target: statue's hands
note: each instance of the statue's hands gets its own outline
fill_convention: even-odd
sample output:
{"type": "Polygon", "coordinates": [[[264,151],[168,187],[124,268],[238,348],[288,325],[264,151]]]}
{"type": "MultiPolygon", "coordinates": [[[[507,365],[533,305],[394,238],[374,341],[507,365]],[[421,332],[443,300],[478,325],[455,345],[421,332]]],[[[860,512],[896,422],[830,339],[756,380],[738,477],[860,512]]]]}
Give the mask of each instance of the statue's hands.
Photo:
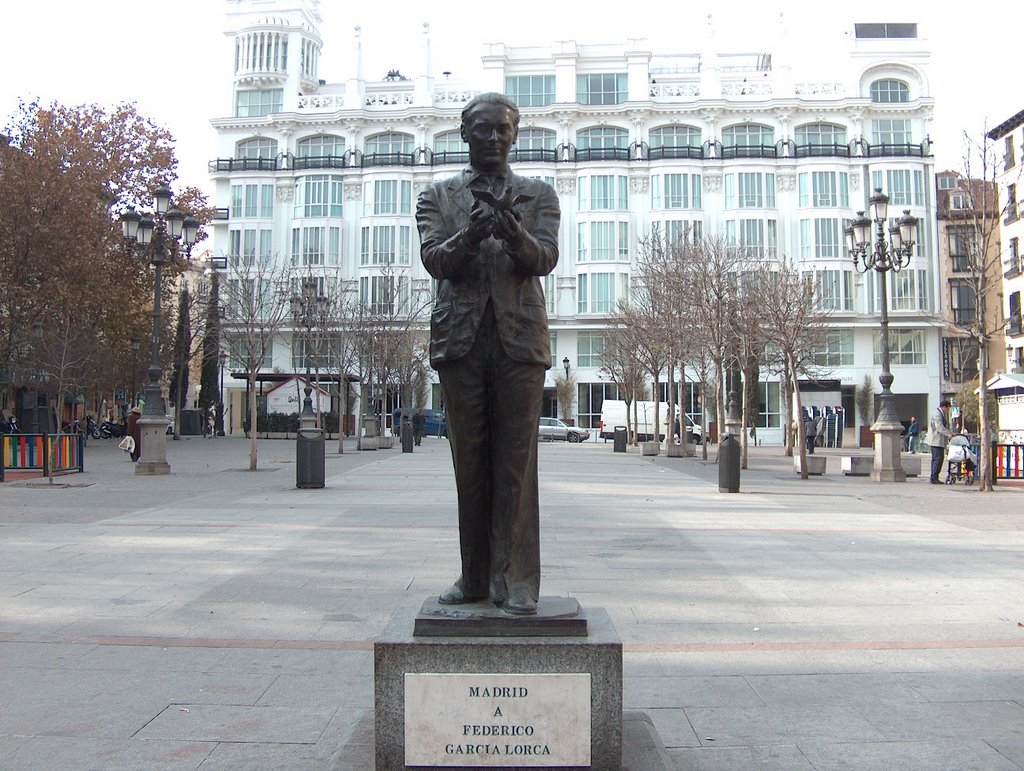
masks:
{"type": "Polygon", "coordinates": [[[526,235],[521,224],[521,215],[513,209],[503,209],[495,212],[494,217],[494,237],[505,242],[507,248],[514,252],[519,250],[526,235]]]}
{"type": "Polygon", "coordinates": [[[489,236],[494,235],[494,219],[490,211],[485,211],[483,206],[478,200],[474,205],[471,211],[471,219],[465,230],[466,237],[473,246],[478,246],[489,236]]]}

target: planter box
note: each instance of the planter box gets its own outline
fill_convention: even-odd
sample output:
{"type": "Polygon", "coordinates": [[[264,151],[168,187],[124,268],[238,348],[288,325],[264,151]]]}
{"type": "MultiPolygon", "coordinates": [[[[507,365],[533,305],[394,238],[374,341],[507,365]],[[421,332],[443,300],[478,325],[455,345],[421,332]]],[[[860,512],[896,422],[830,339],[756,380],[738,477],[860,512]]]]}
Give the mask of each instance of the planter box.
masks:
{"type": "Polygon", "coordinates": [[[660,453],[660,442],[649,441],[640,443],[641,452],[643,456],[658,456],[660,453]]]}
{"type": "Polygon", "coordinates": [[[689,457],[694,455],[694,449],[692,445],[682,444],[668,444],[666,451],[667,457],[689,457]]]}
{"type": "Polygon", "coordinates": [[[904,472],[907,477],[916,477],[921,475],[924,459],[920,458],[904,457],[901,458],[901,464],[904,472]]]}
{"type": "Polygon", "coordinates": [[[394,440],[392,436],[382,436],[378,438],[378,449],[392,449],[394,440]]]}
{"type": "MultiPolygon", "coordinates": [[[[809,475],[824,475],[826,471],[827,456],[821,455],[807,455],[807,466],[809,475]]],[[[794,469],[796,473],[801,473],[800,455],[794,455],[794,469]]]]}
{"type": "Polygon", "coordinates": [[[874,458],[867,456],[843,456],[841,460],[843,475],[850,476],[869,476],[873,469],[874,458]]]}

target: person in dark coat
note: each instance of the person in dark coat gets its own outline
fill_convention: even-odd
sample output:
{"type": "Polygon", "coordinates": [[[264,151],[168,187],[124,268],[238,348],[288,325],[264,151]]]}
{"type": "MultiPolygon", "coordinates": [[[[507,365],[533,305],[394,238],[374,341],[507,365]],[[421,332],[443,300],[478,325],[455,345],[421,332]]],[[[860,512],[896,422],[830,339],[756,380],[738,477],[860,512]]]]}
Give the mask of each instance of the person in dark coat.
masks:
{"type": "Polygon", "coordinates": [[[550,338],[541,277],[553,272],[558,259],[559,201],[554,189],[543,181],[514,174],[507,159],[518,135],[519,109],[503,94],[489,93],[475,97],[462,112],[461,136],[469,145],[470,165],[456,176],[429,185],[419,197],[416,214],[423,265],[439,285],[431,318],[430,361],[438,373],[446,407],[458,498],[462,574],[437,600],[443,604],[470,603],[488,599],[512,615],[536,614],[540,581],[539,509],[537,474],[537,442],[545,374],[551,363],[550,338]]]}
{"type": "Polygon", "coordinates": [[[419,408],[413,415],[411,420],[413,433],[414,442],[415,446],[420,446],[423,437],[425,433],[425,416],[423,408],[419,408]]]}
{"type": "Polygon", "coordinates": [[[131,462],[136,462],[140,456],[141,452],[141,428],[138,423],[141,413],[139,407],[133,407],[129,415],[127,422],[127,435],[133,439],[134,445],[130,453],[131,462]]]}

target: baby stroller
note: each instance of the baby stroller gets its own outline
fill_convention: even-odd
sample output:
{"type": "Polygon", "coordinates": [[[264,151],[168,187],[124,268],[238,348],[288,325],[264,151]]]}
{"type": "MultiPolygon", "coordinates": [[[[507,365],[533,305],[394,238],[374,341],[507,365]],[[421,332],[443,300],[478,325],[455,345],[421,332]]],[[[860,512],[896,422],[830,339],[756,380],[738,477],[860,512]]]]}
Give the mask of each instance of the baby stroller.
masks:
{"type": "Polygon", "coordinates": [[[977,455],[970,447],[968,437],[963,435],[956,435],[951,438],[947,447],[946,456],[947,467],[946,484],[954,484],[962,479],[966,485],[971,485],[974,480],[974,474],[977,464],[977,455]]]}

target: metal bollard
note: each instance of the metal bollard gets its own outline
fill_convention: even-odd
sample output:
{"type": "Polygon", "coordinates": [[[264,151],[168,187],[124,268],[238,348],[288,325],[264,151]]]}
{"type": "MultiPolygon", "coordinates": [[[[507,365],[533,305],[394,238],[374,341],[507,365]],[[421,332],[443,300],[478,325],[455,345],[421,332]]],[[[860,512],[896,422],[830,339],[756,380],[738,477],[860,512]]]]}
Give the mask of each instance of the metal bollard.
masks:
{"type": "Polygon", "coordinates": [[[296,487],[302,489],[317,489],[325,487],[325,445],[324,432],[318,428],[301,428],[298,432],[298,436],[296,444],[296,487]]]}
{"type": "Polygon", "coordinates": [[[613,452],[626,453],[627,435],[627,428],[622,426],[615,426],[613,437],[613,452]]]}
{"type": "Polygon", "coordinates": [[[400,426],[400,434],[402,450],[403,453],[412,453],[413,451],[414,440],[412,424],[408,421],[403,421],[400,426]]]}

